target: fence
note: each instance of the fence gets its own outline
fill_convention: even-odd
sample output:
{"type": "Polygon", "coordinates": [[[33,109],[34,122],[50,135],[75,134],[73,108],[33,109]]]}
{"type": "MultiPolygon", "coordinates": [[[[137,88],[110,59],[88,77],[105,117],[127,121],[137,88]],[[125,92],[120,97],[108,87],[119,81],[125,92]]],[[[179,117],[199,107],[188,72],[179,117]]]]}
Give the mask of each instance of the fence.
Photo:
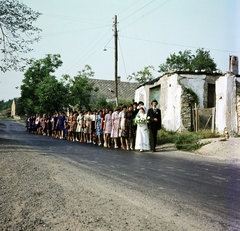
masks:
{"type": "Polygon", "coordinates": [[[215,107],[212,108],[198,109],[196,105],[195,104],[195,108],[193,110],[193,121],[194,131],[196,132],[200,130],[211,130],[211,132],[214,132],[215,130],[215,111],[216,113],[215,107]]]}

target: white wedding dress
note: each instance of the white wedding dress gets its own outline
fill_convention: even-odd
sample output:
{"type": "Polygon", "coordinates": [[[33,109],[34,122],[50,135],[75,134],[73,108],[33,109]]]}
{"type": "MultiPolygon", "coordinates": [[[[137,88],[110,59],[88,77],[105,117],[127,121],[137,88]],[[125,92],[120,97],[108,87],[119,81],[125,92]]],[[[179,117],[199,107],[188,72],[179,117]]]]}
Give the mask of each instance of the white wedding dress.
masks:
{"type": "MultiPolygon", "coordinates": [[[[149,137],[147,123],[140,123],[142,124],[137,124],[136,140],[135,143],[135,150],[150,150],[149,139],[149,137]]],[[[139,113],[140,118],[142,118],[146,119],[147,115],[145,112],[145,114],[139,113]]]]}

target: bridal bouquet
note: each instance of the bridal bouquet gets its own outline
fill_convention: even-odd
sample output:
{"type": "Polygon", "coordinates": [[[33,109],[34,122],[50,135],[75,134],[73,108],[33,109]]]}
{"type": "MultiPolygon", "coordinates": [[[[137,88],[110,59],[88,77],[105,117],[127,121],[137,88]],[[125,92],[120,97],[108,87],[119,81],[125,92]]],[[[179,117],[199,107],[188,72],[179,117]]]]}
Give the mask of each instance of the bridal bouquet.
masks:
{"type": "Polygon", "coordinates": [[[134,118],[133,123],[134,125],[141,124],[146,124],[150,122],[150,117],[149,116],[146,118],[140,117],[140,115],[138,115],[134,118]]]}

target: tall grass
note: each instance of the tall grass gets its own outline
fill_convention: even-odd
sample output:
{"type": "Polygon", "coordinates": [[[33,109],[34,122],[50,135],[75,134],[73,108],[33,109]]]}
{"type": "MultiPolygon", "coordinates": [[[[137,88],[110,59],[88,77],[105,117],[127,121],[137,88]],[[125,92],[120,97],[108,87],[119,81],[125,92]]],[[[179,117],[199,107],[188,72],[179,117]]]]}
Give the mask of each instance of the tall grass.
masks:
{"type": "Polygon", "coordinates": [[[219,137],[219,135],[208,130],[204,130],[197,132],[199,133],[185,131],[180,133],[180,132],[167,131],[163,129],[158,132],[157,143],[160,145],[167,143],[174,143],[176,148],[180,150],[189,151],[193,151],[198,149],[204,145],[210,143],[208,142],[201,142],[202,139],[219,137]]]}

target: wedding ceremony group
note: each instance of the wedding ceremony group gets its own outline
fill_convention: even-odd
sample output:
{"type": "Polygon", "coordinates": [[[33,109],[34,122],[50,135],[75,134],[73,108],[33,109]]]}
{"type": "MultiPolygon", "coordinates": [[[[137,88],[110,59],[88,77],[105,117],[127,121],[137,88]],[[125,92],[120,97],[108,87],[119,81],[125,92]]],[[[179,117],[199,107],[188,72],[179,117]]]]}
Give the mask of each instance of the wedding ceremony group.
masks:
{"type": "Polygon", "coordinates": [[[53,115],[48,115],[44,114],[41,116],[38,114],[28,117],[26,121],[26,130],[30,133],[42,135],[75,142],[86,143],[90,143],[107,148],[113,148],[117,149],[120,148],[124,150],[138,150],[142,152],[151,150],[152,152],[156,152],[157,136],[157,131],[161,129],[161,111],[157,107],[158,103],[156,99],[151,102],[151,108],[147,109],[142,101],[133,103],[133,104],[117,106],[115,109],[96,109],[92,111],[91,110],[70,112],[68,116],[64,112],[56,113],[53,115]]]}

